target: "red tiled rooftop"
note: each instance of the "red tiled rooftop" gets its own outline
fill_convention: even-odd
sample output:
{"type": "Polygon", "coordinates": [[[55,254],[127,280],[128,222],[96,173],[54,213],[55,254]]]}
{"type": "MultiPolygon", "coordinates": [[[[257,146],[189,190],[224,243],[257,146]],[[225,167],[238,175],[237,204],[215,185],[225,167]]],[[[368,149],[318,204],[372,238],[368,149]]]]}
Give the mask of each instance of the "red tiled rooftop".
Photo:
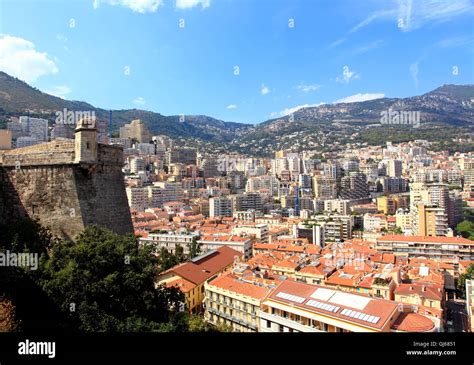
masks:
{"type": "Polygon", "coordinates": [[[223,246],[216,250],[212,253],[205,256],[197,261],[190,261],[176,266],[166,271],[165,273],[173,273],[195,284],[200,284],[220,272],[233,263],[236,257],[241,257],[242,253],[226,246],[223,246]]]}
{"type": "Polygon", "coordinates": [[[389,319],[393,317],[398,308],[398,303],[382,299],[366,297],[362,295],[348,293],[320,286],[308,284],[291,280],[285,280],[276,288],[268,298],[268,300],[280,302],[302,308],[308,311],[337,318],[341,320],[358,324],[363,326],[381,329],[389,319]],[[320,302],[336,305],[340,308],[335,312],[330,312],[306,305],[307,301],[312,298],[312,295],[319,289],[327,290],[334,293],[330,295],[331,299],[333,295],[343,295],[347,300],[347,304],[343,304],[331,302],[332,299],[324,300],[320,298],[316,300],[320,302]],[[365,322],[355,318],[350,318],[340,313],[344,309],[348,309],[361,312],[370,315],[381,318],[375,323],[365,322]],[[299,303],[276,296],[281,292],[304,298],[304,302],[299,303]],[[352,303],[350,298],[364,298],[366,305],[362,308],[351,307],[352,303]]]}
{"type": "Polygon", "coordinates": [[[426,317],[416,313],[400,313],[398,317],[392,325],[391,328],[397,331],[410,332],[424,332],[431,331],[435,326],[434,322],[430,319],[426,317]]]}
{"type": "Polygon", "coordinates": [[[414,283],[404,283],[399,285],[395,290],[395,295],[402,295],[407,296],[411,295],[422,296],[428,299],[433,300],[442,301],[444,293],[443,294],[443,289],[442,285],[422,283],[412,282],[414,283]]]}
{"type": "Polygon", "coordinates": [[[474,241],[461,237],[455,237],[433,236],[414,236],[392,235],[380,236],[382,237],[377,238],[377,241],[384,241],[407,242],[418,242],[441,243],[456,243],[469,244],[474,245],[474,241]]]}
{"type": "MultiPolygon", "coordinates": [[[[274,288],[268,287],[255,285],[251,279],[248,281],[244,281],[240,280],[236,277],[230,273],[219,276],[212,281],[208,284],[231,292],[232,292],[246,296],[251,297],[255,299],[260,300],[266,297],[270,292],[274,288]]],[[[279,282],[272,282],[272,284],[276,284],[279,282]]],[[[271,281],[266,281],[268,285],[271,281]]]]}
{"type": "Polygon", "coordinates": [[[181,278],[178,279],[174,280],[167,283],[166,284],[166,288],[177,287],[181,292],[185,293],[190,291],[197,286],[193,283],[185,279],[181,278]]]}

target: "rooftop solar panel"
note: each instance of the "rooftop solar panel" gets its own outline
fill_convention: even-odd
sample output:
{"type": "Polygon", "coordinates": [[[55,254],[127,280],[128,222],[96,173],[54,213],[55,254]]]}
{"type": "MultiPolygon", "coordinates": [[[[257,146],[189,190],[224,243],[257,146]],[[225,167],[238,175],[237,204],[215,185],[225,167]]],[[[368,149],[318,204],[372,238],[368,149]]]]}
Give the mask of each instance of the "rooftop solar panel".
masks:
{"type": "Polygon", "coordinates": [[[380,317],[375,316],[360,312],[347,309],[342,309],[341,314],[347,317],[370,323],[375,324],[380,320],[380,317]]]}
{"type": "Polygon", "coordinates": [[[276,297],[292,301],[298,303],[303,303],[305,300],[305,298],[297,296],[282,292],[280,292],[276,294],[276,297]]]}
{"type": "Polygon", "coordinates": [[[372,319],[371,323],[375,324],[379,321],[380,317],[375,316],[373,320],[372,319]]]}
{"type": "Polygon", "coordinates": [[[309,300],[306,304],[313,307],[324,310],[332,312],[336,312],[338,311],[340,307],[333,306],[326,303],[322,303],[314,300],[309,300]]]}

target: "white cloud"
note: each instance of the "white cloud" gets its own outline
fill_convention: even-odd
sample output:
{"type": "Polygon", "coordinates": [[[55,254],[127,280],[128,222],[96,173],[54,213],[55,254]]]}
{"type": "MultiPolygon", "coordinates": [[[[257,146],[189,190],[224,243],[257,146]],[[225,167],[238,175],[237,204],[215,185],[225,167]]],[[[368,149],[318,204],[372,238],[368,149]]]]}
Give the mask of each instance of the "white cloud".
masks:
{"type": "Polygon", "coordinates": [[[341,38],[339,39],[338,39],[330,44],[329,47],[332,48],[337,46],[345,42],[346,40],[346,38],[341,38]]]}
{"type": "Polygon", "coordinates": [[[211,0],[176,0],[176,8],[181,9],[187,9],[192,8],[199,5],[204,9],[210,6],[210,4],[211,0]]]}
{"type": "Polygon", "coordinates": [[[367,26],[373,22],[380,19],[393,19],[396,15],[398,10],[394,9],[390,9],[388,10],[383,10],[374,12],[370,14],[367,18],[360,22],[349,31],[349,33],[354,33],[367,26]]]}
{"type": "Polygon", "coordinates": [[[310,92],[315,91],[321,88],[321,85],[317,84],[310,84],[308,85],[302,83],[297,86],[296,85],[296,89],[302,92],[306,93],[310,92]]]}
{"type": "Polygon", "coordinates": [[[111,5],[120,5],[131,9],[132,11],[140,13],[154,12],[163,4],[163,0],[94,0],[93,5],[94,9],[98,9],[100,1],[107,3],[111,5]]]}
{"type": "Polygon", "coordinates": [[[55,86],[51,89],[45,91],[45,93],[56,96],[62,98],[63,98],[72,91],[68,86],[64,85],[58,85],[60,86],[55,86]]]}
{"type": "Polygon", "coordinates": [[[470,0],[459,0],[455,1],[451,0],[426,0],[422,1],[404,0],[399,2],[398,13],[398,19],[401,19],[403,22],[401,30],[406,32],[420,28],[429,23],[441,23],[453,20],[456,17],[466,14],[474,14],[474,6],[470,0]]]}
{"type": "Polygon", "coordinates": [[[261,90],[261,94],[264,95],[266,95],[270,93],[270,89],[263,84],[262,85],[261,90]]]}
{"type": "MultiPolygon", "coordinates": [[[[290,108],[286,108],[280,112],[279,113],[280,116],[284,116],[292,114],[299,110],[303,108],[316,107],[323,105],[325,104],[323,103],[319,103],[315,104],[306,104],[297,106],[290,108]]],[[[279,114],[277,113],[275,113],[270,114],[275,116],[279,114]]]]}
{"type": "Polygon", "coordinates": [[[137,105],[141,106],[145,104],[146,104],[146,100],[144,98],[140,96],[140,97],[135,98],[133,101],[134,104],[137,105]]]}
{"type": "Polygon", "coordinates": [[[395,22],[402,32],[408,32],[422,27],[427,24],[447,22],[461,15],[474,13],[474,6],[470,0],[425,0],[421,1],[405,0],[399,0],[391,8],[375,11],[373,12],[351,29],[348,34],[354,33],[376,21],[382,20],[395,22]]]}
{"type": "Polygon", "coordinates": [[[418,78],[419,68],[419,63],[417,62],[415,62],[410,65],[409,70],[411,76],[415,84],[415,87],[418,88],[419,82],[418,78]]]}
{"type": "MultiPolygon", "coordinates": [[[[92,4],[94,9],[98,8],[101,2],[106,3],[110,5],[120,5],[131,9],[132,11],[140,13],[151,13],[156,12],[158,8],[164,4],[164,0],[93,0],[92,4]]],[[[177,9],[190,9],[200,5],[202,9],[208,8],[211,4],[211,0],[176,0],[175,5],[177,9]]]]}
{"type": "Polygon", "coordinates": [[[381,93],[357,93],[359,94],[352,95],[335,101],[334,104],[343,103],[350,103],[366,101],[370,100],[379,99],[385,97],[385,94],[381,93]]]}
{"type": "Polygon", "coordinates": [[[330,48],[334,47],[346,41],[346,39],[350,34],[355,33],[364,28],[377,21],[387,21],[391,22],[403,32],[409,32],[422,27],[428,24],[437,24],[450,21],[462,15],[470,15],[474,14],[474,6],[471,0],[420,0],[416,1],[410,0],[399,0],[390,2],[379,2],[383,4],[391,4],[389,7],[371,12],[367,17],[358,23],[348,31],[346,35],[330,44],[330,48]]]}
{"type": "Polygon", "coordinates": [[[436,43],[435,46],[441,48],[453,48],[465,46],[469,45],[473,43],[474,43],[474,38],[472,37],[464,37],[460,37],[446,38],[436,43]]]}
{"type": "Polygon", "coordinates": [[[377,40],[375,41],[374,41],[365,45],[358,47],[352,52],[355,54],[362,54],[367,52],[371,50],[379,47],[384,44],[384,41],[382,40],[377,40]]]}
{"type": "Polygon", "coordinates": [[[22,38],[6,35],[0,37],[0,70],[1,70],[26,82],[30,83],[36,81],[40,76],[51,74],[56,74],[59,70],[56,64],[45,52],[37,52],[33,43],[22,38]]]}
{"type": "Polygon", "coordinates": [[[360,77],[360,75],[354,71],[351,71],[348,66],[345,66],[344,65],[342,74],[336,78],[336,81],[340,83],[346,83],[346,84],[353,80],[361,78],[360,77]]]}
{"type": "Polygon", "coordinates": [[[230,104],[225,108],[228,109],[236,109],[237,107],[238,106],[234,104],[230,104]]]}

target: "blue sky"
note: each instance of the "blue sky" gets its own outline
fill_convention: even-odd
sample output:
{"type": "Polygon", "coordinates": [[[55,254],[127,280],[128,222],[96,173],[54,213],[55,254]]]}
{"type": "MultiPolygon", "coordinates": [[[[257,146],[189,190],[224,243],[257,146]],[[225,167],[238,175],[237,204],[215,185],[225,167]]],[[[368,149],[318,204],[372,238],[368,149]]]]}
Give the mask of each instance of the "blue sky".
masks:
{"type": "Polygon", "coordinates": [[[6,0],[0,4],[0,69],[21,79],[42,90],[73,100],[83,100],[101,108],[120,109],[137,108],[155,111],[166,115],[189,114],[204,114],[228,121],[255,123],[286,114],[304,105],[363,100],[379,97],[405,97],[424,93],[446,83],[465,84],[474,82],[474,3],[469,0],[399,0],[123,0],[86,0],[58,1],[6,0]]]}

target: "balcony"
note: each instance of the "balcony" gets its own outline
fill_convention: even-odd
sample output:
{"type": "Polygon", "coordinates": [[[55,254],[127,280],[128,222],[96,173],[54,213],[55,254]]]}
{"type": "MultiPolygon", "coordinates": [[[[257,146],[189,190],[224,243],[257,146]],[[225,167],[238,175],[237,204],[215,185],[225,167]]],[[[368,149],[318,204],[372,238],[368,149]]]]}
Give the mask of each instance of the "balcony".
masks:
{"type": "Polygon", "coordinates": [[[267,320],[271,322],[276,323],[295,330],[302,332],[324,332],[324,331],[316,329],[316,328],[302,324],[299,322],[289,319],[291,318],[286,318],[268,313],[262,311],[261,313],[260,311],[260,318],[263,319],[267,320]]]}

